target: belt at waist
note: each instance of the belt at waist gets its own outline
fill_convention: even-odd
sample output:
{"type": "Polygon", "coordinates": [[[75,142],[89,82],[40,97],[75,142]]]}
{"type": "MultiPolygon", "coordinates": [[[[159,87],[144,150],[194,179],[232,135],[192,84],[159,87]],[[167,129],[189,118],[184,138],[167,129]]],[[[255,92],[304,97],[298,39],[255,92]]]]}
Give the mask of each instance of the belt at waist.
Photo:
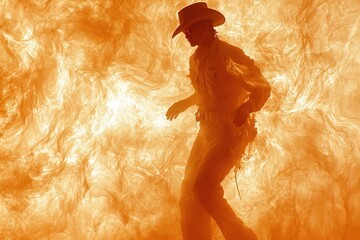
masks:
{"type": "MultiPolygon", "coordinates": [[[[222,122],[233,123],[234,118],[236,109],[235,111],[208,111],[210,112],[202,111],[198,110],[195,114],[195,116],[196,122],[205,121],[210,121],[208,122],[217,121],[222,122]]],[[[246,120],[245,125],[248,125],[250,122],[255,121],[255,115],[256,114],[252,113],[247,117],[247,122],[246,120]]]]}
{"type": "Polygon", "coordinates": [[[234,117],[234,111],[214,111],[208,112],[202,111],[198,111],[195,113],[195,117],[197,122],[202,121],[227,121],[231,120],[232,121],[234,117]]]}

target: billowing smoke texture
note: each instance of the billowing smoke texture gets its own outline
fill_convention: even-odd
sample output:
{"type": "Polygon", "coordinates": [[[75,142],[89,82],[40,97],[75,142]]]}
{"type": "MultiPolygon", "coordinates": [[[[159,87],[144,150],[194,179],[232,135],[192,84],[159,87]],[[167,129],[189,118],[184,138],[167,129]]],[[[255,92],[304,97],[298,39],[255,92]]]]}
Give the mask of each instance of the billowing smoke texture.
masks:
{"type": "MultiPolygon", "coordinates": [[[[181,35],[171,40],[171,35],[177,24],[176,12],[193,1],[136,0],[132,1],[102,1],[0,0],[0,215],[0,239],[181,239],[177,205],[184,166],[197,130],[193,117],[194,107],[171,123],[163,115],[172,103],[193,93],[188,78],[188,58],[193,50],[181,35]]],[[[360,156],[359,152],[360,132],[360,88],[358,83],[360,74],[360,2],[356,0],[340,1],[310,0],[294,1],[278,0],[209,1],[208,5],[223,12],[227,18],[226,24],[218,28],[219,37],[240,47],[255,60],[272,87],[272,96],[257,117],[258,136],[249,148],[237,177],[242,200],[238,196],[233,172],[224,183],[227,197],[243,220],[258,233],[260,239],[279,240],[302,240],[306,239],[347,240],[360,239],[360,156]]],[[[215,227],[215,239],[221,239],[219,232],[215,227]]]]}

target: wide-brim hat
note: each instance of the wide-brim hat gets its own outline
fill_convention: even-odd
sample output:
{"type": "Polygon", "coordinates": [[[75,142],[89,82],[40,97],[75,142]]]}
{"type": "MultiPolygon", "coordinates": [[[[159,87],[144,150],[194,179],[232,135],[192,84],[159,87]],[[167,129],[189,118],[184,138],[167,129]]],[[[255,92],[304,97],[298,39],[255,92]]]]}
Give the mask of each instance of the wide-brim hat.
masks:
{"type": "Polygon", "coordinates": [[[199,2],[190,5],[182,9],[178,12],[179,25],[174,32],[172,36],[173,39],[176,35],[185,30],[193,24],[202,20],[208,20],[206,19],[212,20],[213,24],[214,27],[222,24],[225,22],[225,18],[223,14],[216,10],[209,8],[205,2],[199,2]]]}

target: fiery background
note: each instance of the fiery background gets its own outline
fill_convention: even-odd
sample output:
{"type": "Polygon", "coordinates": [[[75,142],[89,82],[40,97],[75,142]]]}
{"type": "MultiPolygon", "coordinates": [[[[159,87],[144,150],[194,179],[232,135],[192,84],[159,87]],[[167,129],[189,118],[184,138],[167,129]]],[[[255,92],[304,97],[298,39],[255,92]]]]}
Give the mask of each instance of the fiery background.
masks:
{"type": "MultiPolygon", "coordinates": [[[[182,36],[171,40],[171,35],[177,24],[177,11],[193,1],[145,0],[0,0],[0,239],[127,239],[172,240],[181,239],[178,206],[179,192],[185,164],[197,130],[193,115],[194,107],[172,122],[166,121],[165,112],[172,103],[192,93],[188,72],[188,58],[193,50],[182,36]]],[[[211,0],[208,5],[221,11],[227,18],[227,22],[218,29],[220,38],[240,47],[255,60],[272,87],[272,96],[257,117],[258,136],[249,148],[237,176],[241,199],[237,194],[234,171],[224,182],[227,198],[244,222],[255,230],[260,239],[279,240],[353,240],[360,239],[360,86],[360,2],[356,0],[237,0],[219,1],[211,0]]],[[[221,239],[218,229],[214,228],[214,240],[221,239]]]]}

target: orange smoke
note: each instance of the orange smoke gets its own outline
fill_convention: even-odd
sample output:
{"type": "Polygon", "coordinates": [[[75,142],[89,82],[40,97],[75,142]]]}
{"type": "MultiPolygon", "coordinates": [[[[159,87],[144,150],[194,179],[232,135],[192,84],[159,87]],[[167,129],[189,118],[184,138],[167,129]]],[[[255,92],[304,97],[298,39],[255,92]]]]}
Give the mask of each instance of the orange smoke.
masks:
{"type": "MultiPolygon", "coordinates": [[[[181,239],[177,202],[186,159],[197,130],[191,109],[170,124],[164,114],[171,103],[191,94],[192,90],[188,77],[188,58],[193,50],[181,36],[171,40],[171,35],[177,24],[176,14],[179,9],[193,1],[144,0],[140,1],[100,1],[2,0],[0,16],[0,208],[0,239],[181,239]]],[[[238,197],[233,173],[224,182],[227,198],[244,222],[256,231],[260,239],[281,240],[325,239],[330,240],[354,240],[360,237],[360,113],[360,88],[358,83],[360,74],[360,3],[356,0],[341,1],[309,0],[295,1],[276,0],[260,1],[229,1],[209,1],[209,6],[220,10],[227,18],[226,24],[218,28],[220,38],[240,47],[255,60],[272,87],[272,97],[257,115],[258,136],[249,148],[237,176],[242,199],[238,197]]],[[[216,228],[213,239],[221,239],[216,228]]]]}

